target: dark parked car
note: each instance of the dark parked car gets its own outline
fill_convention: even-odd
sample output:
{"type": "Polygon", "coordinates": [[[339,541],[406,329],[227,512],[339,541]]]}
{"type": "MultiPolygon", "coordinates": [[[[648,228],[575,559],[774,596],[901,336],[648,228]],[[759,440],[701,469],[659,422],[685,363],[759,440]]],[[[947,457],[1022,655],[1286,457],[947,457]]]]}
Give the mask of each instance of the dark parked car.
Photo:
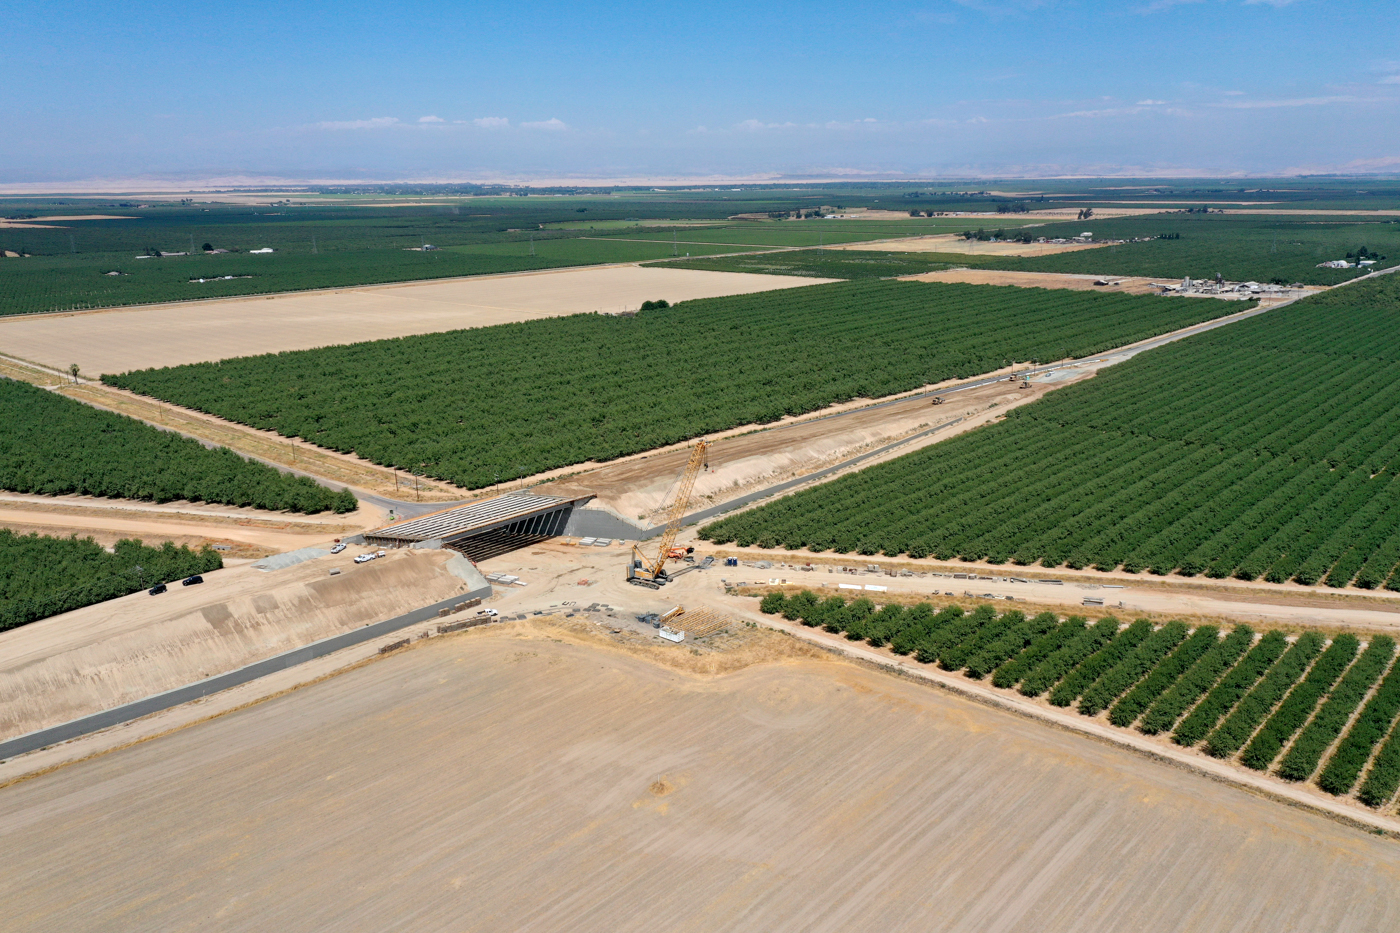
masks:
{"type": "Polygon", "coordinates": [[[182,580],[182,585],[186,586],[204,583],[202,576],[198,575],[193,575],[182,580]]]}
{"type": "Polygon", "coordinates": [[[167,588],[166,584],[160,583],[154,586],[148,591],[150,595],[158,595],[166,592],[167,588]]]}

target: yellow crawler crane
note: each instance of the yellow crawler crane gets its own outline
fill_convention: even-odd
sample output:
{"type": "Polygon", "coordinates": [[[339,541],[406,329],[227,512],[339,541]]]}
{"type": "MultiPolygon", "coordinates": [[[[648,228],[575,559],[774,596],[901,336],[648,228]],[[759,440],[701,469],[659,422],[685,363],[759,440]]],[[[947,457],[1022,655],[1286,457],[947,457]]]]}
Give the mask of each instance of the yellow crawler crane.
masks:
{"type": "Polygon", "coordinates": [[[684,558],[688,550],[672,547],[691,499],[691,494],[699,473],[704,466],[709,445],[702,438],[693,448],[674,500],[668,510],[667,523],[661,536],[658,551],[654,558],[644,553],[639,545],[634,545],[627,573],[627,581],[651,588],[657,588],[669,580],[663,567],[670,560],[684,558]]]}

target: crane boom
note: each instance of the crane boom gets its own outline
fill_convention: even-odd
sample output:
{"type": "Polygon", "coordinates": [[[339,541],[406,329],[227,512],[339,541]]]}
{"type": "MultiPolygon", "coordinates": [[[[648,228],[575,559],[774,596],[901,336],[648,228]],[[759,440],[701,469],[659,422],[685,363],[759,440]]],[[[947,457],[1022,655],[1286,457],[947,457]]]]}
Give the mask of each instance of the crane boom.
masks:
{"type": "Polygon", "coordinates": [[[701,438],[693,449],[682,476],[675,498],[669,508],[666,525],[661,536],[657,556],[652,559],[643,554],[639,547],[634,547],[634,554],[640,559],[646,577],[654,581],[663,576],[664,566],[670,556],[671,549],[689,505],[693,488],[700,472],[706,461],[706,455],[709,444],[701,438]]]}

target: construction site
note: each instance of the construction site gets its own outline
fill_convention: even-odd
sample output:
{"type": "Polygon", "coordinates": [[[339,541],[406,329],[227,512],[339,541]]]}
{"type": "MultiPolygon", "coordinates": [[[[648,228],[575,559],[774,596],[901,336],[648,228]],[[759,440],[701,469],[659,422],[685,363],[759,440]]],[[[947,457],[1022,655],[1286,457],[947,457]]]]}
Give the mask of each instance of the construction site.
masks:
{"type": "MultiPolygon", "coordinates": [[[[775,507],[948,443],[1027,420],[1063,390],[1091,388],[1151,351],[1241,325],[1325,291],[1324,286],[955,267],[900,279],[1140,296],[1145,322],[1095,352],[1010,352],[903,384],[717,429],[668,435],[660,446],[472,483],[434,468],[427,455],[401,462],[246,423],[99,380],[98,373],[303,351],[337,342],[380,340],[599,312],[627,318],[645,305],[820,285],[829,279],[616,264],[0,319],[0,375],[347,495],[345,509],[298,512],[220,501],[0,490],[0,527],[19,535],[213,550],[223,566],[0,630],[0,835],[23,868],[0,881],[9,930],[597,929],[771,930],[1382,930],[1400,927],[1400,822],[1393,793],[1379,805],[1174,741],[1171,732],[1129,727],[846,625],[840,611],[968,621],[963,643],[984,649],[1037,622],[1088,634],[1040,660],[1065,663],[1096,631],[1136,652],[1140,632],[1204,631],[1196,642],[1336,646],[1349,638],[1372,656],[1400,634],[1400,589],[1024,560],[770,538],[706,536],[711,524],[775,507]],[[1211,297],[1233,303],[1158,327],[1157,308],[1209,307],[1211,297]],[[827,606],[830,622],[772,606],[827,606]]],[[[830,245],[831,251],[1034,258],[1091,255],[1110,240],[981,240],[943,232],[830,245]]],[[[1336,753],[1357,724],[1380,715],[1400,672],[1362,683],[1324,751],[1336,753]]],[[[1008,443],[1004,455],[1028,481],[1050,476],[1056,451],[1008,443]]],[[[843,211],[853,223],[893,223],[904,211],[843,211]]],[[[861,510],[898,524],[880,498],[851,496],[861,510]]],[[[482,400],[452,385],[452,420],[482,400]]],[[[1076,221],[1075,209],[1046,208],[1025,220],[1076,221]]],[[[654,384],[676,380],[676,367],[658,350],[654,384]]],[[[1153,473],[1141,499],[1181,491],[1153,473]]],[[[1126,206],[1097,216],[1132,221],[1157,210],[1126,206]]],[[[649,399],[613,395],[619,408],[646,411],[649,399]]],[[[433,431],[409,420],[393,426],[404,438],[433,431]]],[[[900,495],[948,478],[941,475],[901,484],[900,495]]],[[[570,391],[617,391],[602,378],[570,391]]],[[[1347,534],[1378,537],[1358,518],[1347,534]]]]}

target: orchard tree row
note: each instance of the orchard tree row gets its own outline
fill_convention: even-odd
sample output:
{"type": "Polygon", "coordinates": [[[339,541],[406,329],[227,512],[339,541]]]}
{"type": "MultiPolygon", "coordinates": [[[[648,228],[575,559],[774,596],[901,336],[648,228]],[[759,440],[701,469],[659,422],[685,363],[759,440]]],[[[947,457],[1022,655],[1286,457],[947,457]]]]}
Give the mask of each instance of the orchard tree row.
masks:
{"type": "Polygon", "coordinates": [[[35,534],[21,535],[0,527],[0,607],[0,631],[138,591],[158,583],[168,583],[193,574],[204,573],[223,567],[219,554],[208,547],[199,551],[167,542],[161,547],[147,547],[138,540],[120,540],[110,553],[90,538],[59,538],[35,534]]]}
{"type": "Polygon", "coordinates": [[[970,377],[1019,362],[1089,355],[1239,309],[1233,304],[1075,291],[864,280],[688,302],[627,317],[591,314],[104,376],[107,383],[371,460],[474,488],[575,463],[607,460],[746,424],[767,422],[857,398],[879,398],[955,377],[970,377]]]}
{"type": "Polygon", "coordinates": [[[0,378],[0,489],[46,495],[74,494],[164,502],[180,499],[294,512],[353,511],[359,505],[352,492],[329,490],[311,481],[241,457],[227,448],[208,449],[195,440],[157,429],[128,417],[103,411],[22,382],[0,378]]]}
{"type": "Polygon", "coordinates": [[[1400,315],[1400,277],[1386,275],[1147,352],[1008,414],[1002,422],[711,524],[700,533],[711,541],[763,546],[1084,568],[1358,586],[1400,588],[1400,315]]]}

